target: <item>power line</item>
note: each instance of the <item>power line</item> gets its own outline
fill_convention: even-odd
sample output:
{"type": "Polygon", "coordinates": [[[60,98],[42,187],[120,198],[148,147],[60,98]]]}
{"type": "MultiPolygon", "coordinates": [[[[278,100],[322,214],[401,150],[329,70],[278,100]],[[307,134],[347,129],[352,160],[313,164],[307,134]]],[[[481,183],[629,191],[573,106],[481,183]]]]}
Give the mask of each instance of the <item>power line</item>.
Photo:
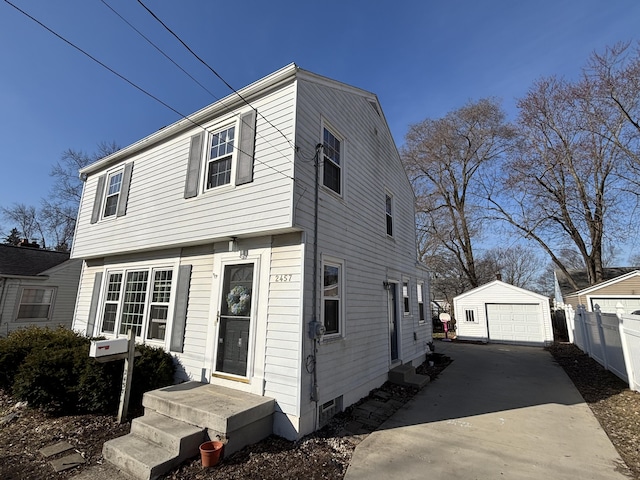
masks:
{"type": "MultiPolygon", "coordinates": [[[[183,114],[160,99],[113,69],[96,58],[80,47],[56,32],[40,21],[8,0],[3,0],[8,4],[21,13],[64,42],[89,58],[101,66],[139,91],[161,104],[181,117],[202,129],[208,133],[213,133],[200,123],[183,114]]],[[[254,154],[249,156],[253,157],[254,161],[271,169],[289,179],[294,180],[292,177],[261,161],[256,158],[254,154]]],[[[234,149],[245,154],[249,155],[248,153],[243,151],[234,144],[234,149]]],[[[278,152],[286,160],[286,156],[278,152]]]]}
{"type": "MultiPolygon", "coordinates": [[[[183,68],[159,47],[127,20],[110,5],[104,0],[99,0],[124,22],[144,39],[150,44],[160,53],[177,67],[191,79],[213,97],[217,101],[226,107],[226,104],[218,97],[209,90],[183,68]]],[[[277,152],[281,156],[286,159],[285,155],[265,137],[256,131],[256,135],[263,140],[277,152]]]]}
{"type": "Polygon", "coordinates": [[[218,78],[233,92],[248,106],[255,110],[257,114],[283,136],[283,137],[295,150],[296,147],[283,132],[265,117],[247,100],[235,89],[214,69],[190,48],[186,43],[151,10],[141,0],[137,0],[140,5],[157,21],[182,44],[191,54],[205,66],[218,78]]]}
{"type": "Polygon", "coordinates": [[[198,81],[198,80],[191,75],[168,55],[165,52],[127,20],[110,5],[104,0],[99,0],[108,8],[124,22],[144,39],[151,45],[161,54],[171,62],[204,90],[217,100],[219,100],[219,98],[198,81]]]}

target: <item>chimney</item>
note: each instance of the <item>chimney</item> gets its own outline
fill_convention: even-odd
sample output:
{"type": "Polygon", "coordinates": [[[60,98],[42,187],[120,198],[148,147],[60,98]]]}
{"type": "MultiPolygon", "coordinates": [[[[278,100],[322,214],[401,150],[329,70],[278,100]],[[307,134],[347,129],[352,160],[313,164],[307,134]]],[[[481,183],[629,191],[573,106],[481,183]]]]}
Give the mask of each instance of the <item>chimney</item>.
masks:
{"type": "Polygon", "coordinates": [[[40,247],[38,243],[34,242],[32,243],[26,238],[22,238],[18,244],[18,246],[23,247],[38,248],[40,247]]]}
{"type": "Polygon", "coordinates": [[[497,272],[496,275],[496,279],[500,281],[502,281],[502,276],[500,272],[497,272]]]}

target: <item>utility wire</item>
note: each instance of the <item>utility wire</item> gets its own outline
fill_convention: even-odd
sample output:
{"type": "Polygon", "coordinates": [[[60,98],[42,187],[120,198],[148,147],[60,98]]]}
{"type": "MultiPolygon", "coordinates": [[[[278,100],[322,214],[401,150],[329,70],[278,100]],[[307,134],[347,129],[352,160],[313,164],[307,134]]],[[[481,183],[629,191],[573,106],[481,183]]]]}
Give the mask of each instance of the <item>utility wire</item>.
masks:
{"type": "Polygon", "coordinates": [[[217,100],[219,100],[219,98],[209,90],[183,68],[168,55],[165,52],[127,20],[110,5],[104,0],[99,0],[116,15],[131,28],[136,32],[151,45],[161,54],[166,58],[197,84],[204,90],[217,100]]]}
{"type": "MultiPolygon", "coordinates": [[[[104,0],[99,0],[124,22],[144,39],[150,44],[160,53],[184,73],[191,79],[208,93],[216,100],[220,102],[221,104],[226,106],[224,102],[218,97],[198,81],[159,47],[127,20],[110,5],[104,0]]],[[[257,136],[267,143],[281,156],[286,159],[286,156],[275,146],[271,142],[256,131],[257,136]]]]}
{"type": "Polygon", "coordinates": [[[255,110],[259,116],[281,134],[286,141],[295,149],[297,148],[282,131],[266,118],[247,100],[235,89],[214,69],[188,46],[175,32],[162,21],[159,17],[142,2],[142,0],[137,0],[140,5],[157,21],[182,44],[191,54],[205,66],[219,79],[233,92],[248,106],[255,110]]]}
{"type": "MultiPolygon", "coordinates": [[[[204,130],[206,133],[213,133],[200,123],[183,114],[160,99],[113,69],[96,58],[80,47],[56,32],[40,21],[8,0],[3,0],[9,5],[70,46],[83,54],[136,89],[159,103],[184,119],[204,130]]],[[[251,155],[254,159],[254,161],[271,169],[289,179],[294,180],[292,177],[268,164],[257,159],[255,155],[251,155]]],[[[247,152],[243,152],[240,148],[234,145],[234,149],[249,155],[247,152]]]]}

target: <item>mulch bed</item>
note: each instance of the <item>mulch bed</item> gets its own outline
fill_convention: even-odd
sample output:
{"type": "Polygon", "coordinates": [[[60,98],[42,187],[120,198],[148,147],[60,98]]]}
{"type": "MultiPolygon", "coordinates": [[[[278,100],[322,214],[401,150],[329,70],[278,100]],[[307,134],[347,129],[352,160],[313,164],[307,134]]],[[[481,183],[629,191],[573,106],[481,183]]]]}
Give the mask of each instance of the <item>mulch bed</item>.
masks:
{"type": "MultiPolygon", "coordinates": [[[[0,420],[13,412],[13,419],[0,426],[0,480],[66,480],[88,467],[102,462],[101,450],[104,441],[128,433],[130,424],[118,425],[112,416],[86,415],[51,417],[37,410],[21,406],[0,390],[0,420]],[[68,441],[85,458],[86,464],[57,474],[37,450],[63,440],[68,441]]],[[[367,435],[345,435],[345,428],[353,419],[354,405],[338,415],[324,428],[294,443],[274,436],[225,458],[216,468],[202,469],[199,458],[189,461],[162,478],[174,480],[217,479],[339,479],[343,478],[356,445],[367,435]]],[[[640,479],[640,393],[629,391],[627,385],[571,344],[556,344],[547,349],[568,374],[590,407],[636,479],[640,479]]],[[[384,392],[403,403],[411,399],[416,393],[416,389],[400,387],[387,383],[373,393],[384,392]]],[[[434,355],[434,366],[425,364],[417,369],[419,373],[431,375],[433,381],[452,360],[442,355],[434,355]]]]}

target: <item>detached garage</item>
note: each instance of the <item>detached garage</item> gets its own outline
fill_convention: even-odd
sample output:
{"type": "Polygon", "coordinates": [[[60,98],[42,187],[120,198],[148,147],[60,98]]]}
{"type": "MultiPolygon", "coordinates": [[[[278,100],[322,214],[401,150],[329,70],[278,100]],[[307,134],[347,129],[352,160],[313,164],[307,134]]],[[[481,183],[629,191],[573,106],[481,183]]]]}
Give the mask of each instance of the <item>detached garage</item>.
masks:
{"type": "Polygon", "coordinates": [[[526,345],[547,345],[553,342],[553,334],[550,311],[549,299],[544,296],[503,282],[498,279],[455,297],[453,301],[456,324],[456,333],[458,339],[498,343],[504,343],[526,345]]]}

